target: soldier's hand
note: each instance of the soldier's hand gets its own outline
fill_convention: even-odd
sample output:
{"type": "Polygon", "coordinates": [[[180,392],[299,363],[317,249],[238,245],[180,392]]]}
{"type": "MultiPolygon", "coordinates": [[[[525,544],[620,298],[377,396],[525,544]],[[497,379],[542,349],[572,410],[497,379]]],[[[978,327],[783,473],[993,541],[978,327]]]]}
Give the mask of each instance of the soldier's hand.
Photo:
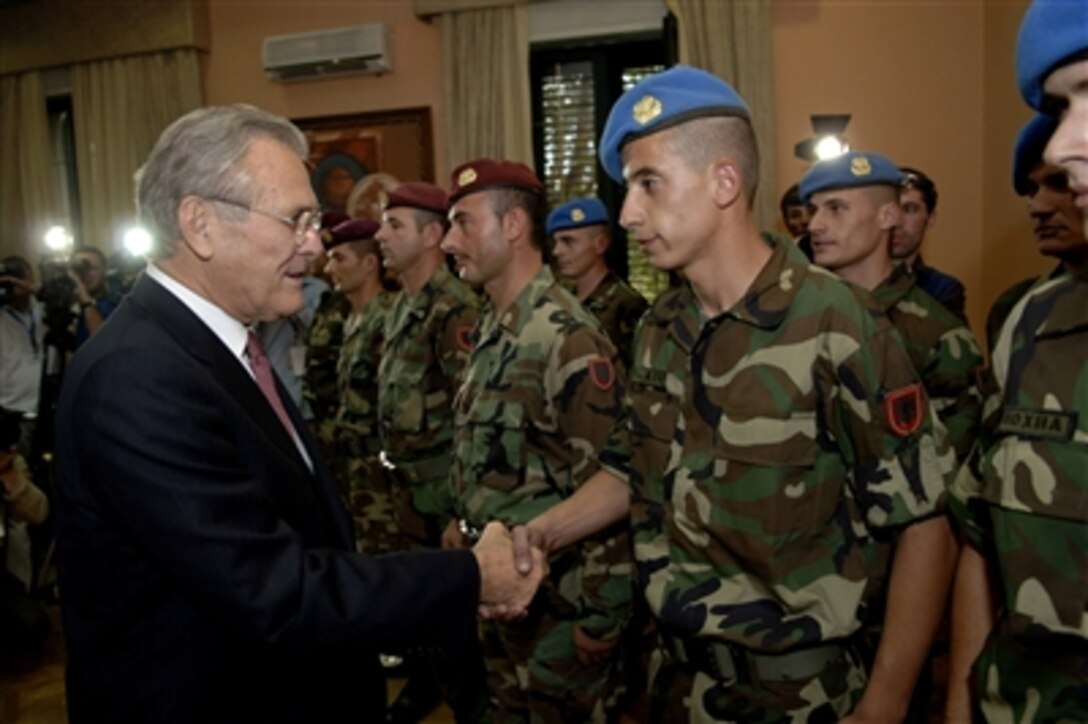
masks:
{"type": "Polygon", "coordinates": [[[514,620],[525,615],[541,581],[547,572],[547,563],[542,551],[536,548],[531,551],[531,574],[518,573],[513,564],[513,539],[509,531],[500,523],[493,521],[486,526],[479,541],[472,549],[477,558],[481,576],[481,590],[479,602],[479,614],[486,619],[514,620]]]}
{"type": "Polygon", "coordinates": [[[604,641],[595,638],[586,633],[580,626],[576,625],[573,628],[573,641],[578,659],[584,665],[598,664],[606,660],[619,641],[618,637],[612,640],[604,641]]]}
{"type": "Polygon", "coordinates": [[[548,551],[547,544],[541,531],[528,525],[524,526],[518,526],[513,529],[513,540],[515,561],[518,572],[524,575],[529,575],[533,570],[533,565],[535,551],[540,551],[546,556],[548,551]]]}
{"type": "Polygon", "coordinates": [[[469,547],[469,541],[461,531],[457,519],[451,519],[445,528],[441,536],[441,547],[444,549],[461,549],[469,547]]]}

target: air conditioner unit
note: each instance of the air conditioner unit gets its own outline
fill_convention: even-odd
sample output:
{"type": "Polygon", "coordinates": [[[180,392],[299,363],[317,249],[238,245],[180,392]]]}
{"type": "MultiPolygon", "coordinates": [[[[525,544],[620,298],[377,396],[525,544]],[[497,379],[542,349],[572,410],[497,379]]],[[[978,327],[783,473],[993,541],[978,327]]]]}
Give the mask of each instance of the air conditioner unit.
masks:
{"type": "Polygon", "coordinates": [[[289,81],[325,77],[353,73],[381,74],[392,70],[385,23],[373,23],[365,25],[337,28],[319,31],[268,37],[264,39],[262,56],[265,73],[273,81],[289,81]]]}

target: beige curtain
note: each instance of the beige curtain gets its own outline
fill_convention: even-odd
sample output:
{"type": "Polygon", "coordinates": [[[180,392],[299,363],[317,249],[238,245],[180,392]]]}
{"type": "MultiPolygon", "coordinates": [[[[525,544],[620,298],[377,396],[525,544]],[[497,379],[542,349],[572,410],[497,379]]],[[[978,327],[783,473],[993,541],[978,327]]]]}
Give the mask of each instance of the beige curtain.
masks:
{"type": "Polygon", "coordinates": [[[521,161],[533,167],[529,73],[528,15],[524,5],[510,7],[454,12],[442,15],[444,75],[446,92],[447,147],[449,168],[476,157],[488,157],[521,161]]]}
{"type": "Polygon", "coordinates": [[[677,17],[679,40],[680,62],[710,71],[726,80],[736,89],[749,105],[761,153],[760,183],[755,205],[756,218],[762,229],[775,229],[777,222],[776,139],[771,22],[772,3],[762,0],[666,0],[668,8],[677,17]]]}
{"type": "Polygon", "coordinates": [[[49,225],[60,222],[51,176],[53,169],[45,98],[40,74],[36,71],[0,77],[0,219],[3,223],[4,235],[0,249],[4,254],[19,254],[35,265],[40,255],[42,235],[49,225]]]}
{"type": "Polygon", "coordinates": [[[161,131],[179,116],[202,104],[197,53],[193,48],[79,64],[72,67],[72,93],[83,235],[75,243],[90,243],[109,253],[120,248],[121,227],[135,219],[133,174],[144,161],[161,131]]]}

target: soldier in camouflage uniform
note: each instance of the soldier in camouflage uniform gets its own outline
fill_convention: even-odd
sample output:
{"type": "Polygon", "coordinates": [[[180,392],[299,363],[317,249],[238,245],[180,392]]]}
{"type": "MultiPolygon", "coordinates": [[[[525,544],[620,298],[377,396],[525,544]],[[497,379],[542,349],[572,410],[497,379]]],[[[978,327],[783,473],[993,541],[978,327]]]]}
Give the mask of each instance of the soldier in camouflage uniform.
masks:
{"type": "MultiPolygon", "coordinates": [[[[332,460],[336,454],[335,435],[335,419],[339,404],[336,369],[339,357],[344,319],[350,312],[350,302],[333,288],[323,293],[311,324],[307,338],[306,365],[303,380],[303,398],[311,410],[313,430],[326,460],[332,460]]],[[[322,217],[322,236],[323,250],[331,239],[331,228],[349,219],[348,215],[337,212],[325,212],[322,217]]],[[[324,253],[315,262],[315,273],[323,275],[327,259],[324,253]]]]}
{"type": "Polygon", "coordinates": [[[354,521],[357,551],[374,555],[403,549],[393,515],[391,483],[386,470],[379,462],[380,445],[377,412],[377,368],[382,355],[385,322],[393,297],[382,285],[382,263],[374,235],[380,226],[377,222],[366,219],[346,221],[334,228],[327,248],[328,260],[326,270],[336,289],[348,299],[352,308],[344,323],[342,344],[337,369],[340,406],[335,417],[337,455],[332,461],[334,472],[354,521]]]}
{"type": "Polygon", "coordinates": [[[396,516],[402,532],[416,545],[438,547],[443,528],[453,515],[449,478],[453,432],[452,400],[472,345],[471,335],[480,304],[475,293],[448,271],[440,246],[446,228],[444,191],[430,183],[415,182],[402,184],[389,194],[378,236],[386,268],[397,275],[403,286],[388,316],[385,353],[379,368],[379,412],[384,461],[392,470],[396,492],[396,516]]]}
{"type": "Polygon", "coordinates": [[[574,282],[574,293],[581,303],[600,323],[618,351],[626,369],[631,363],[631,350],[635,326],[647,306],[645,299],[607,266],[606,257],[610,242],[607,211],[603,203],[594,197],[571,200],[553,209],[547,218],[546,231],[553,244],[552,250],[558,274],[574,282]]]}
{"type": "Polygon", "coordinates": [[[514,531],[517,545],[560,546],[615,514],[615,481],[628,482],[638,581],[663,634],[651,668],[650,721],[824,722],[845,719],[901,720],[930,641],[913,635],[913,606],[928,595],[916,581],[939,557],[945,467],[952,457],[933,436],[928,400],[895,330],[833,275],[810,265],[792,243],[761,238],[750,211],[758,176],[758,153],[746,106],[729,85],[702,70],[679,66],[640,82],[614,105],[598,148],[608,175],[629,185],[620,223],[631,231],[656,267],[680,272],[687,283],[659,297],[639,325],[630,377],[630,417],[600,454],[605,471],[585,485],[602,496],[514,531]],[[862,666],[857,641],[877,581],[884,579],[876,538],[902,530],[889,581],[892,595],[872,675],[862,666]]]}
{"type": "MultiPolygon", "coordinates": [[[[947,720],[970,721],[973,700],[976,715],[993,722],[1088,722],[1088,451],[1088,274],[1084,268],[1039,281],[1012,309],[995,346],[980,440],[954,484],[953,507],[963,521],[966,544],[959,563],[953,606],[953,646],[947,720]]],[[[1036,110],[1062,115],[1043,153],[1045,161],[1064,168],[1080,209],[1088,208],[1088,58],[1088,3],[1036,1],[1029,9],[1020,30],[1017,67],[1022,95],[1036,110]]],[[[1082,231],[1088,235],[1088,218],[1081,217],[1082,231]]]]}
{"type": "MultiPolygon", "coordinates": [[[[462,279],[484,288],[490,301],[477,326],[476,344],[454,403],[456,420],[453,482],[462,531],[478,530],[494,519],[510,525],[522,524],[568,497],[598,468],[597,453],[622,410],[622,380],[615,349],[592,316],[557,283],[543,260],[543,186],[524,164],[480,159],[454,169],[451,196],[451,228],[441,247],[453,256],[462,279]]],[[[606,721],[620,693],[619,651],[616,646],[631,602],[629,538],[622,524],[549,557],[550,571],[524,620],[482,625],[482,636],[491,692],[498,700],[497,722],[606,721]]]]}
{"type": "MultiPolygon", "coordinates": [[[[1037,114],[1022,130],[1017,140],[1014,156],[1013,186],[1019,196],[1026,198],[1038,252],[1059,262],[1046,277],[1052,279],[1064,273],[1071,273],[1088,267],[1088,240],[1085,235],[1083,213],[1077,206],[1065,172],[1060,167],[1042,160],[1043,151],[1057,125],[1057,118],[1037,114]]],[[[1027,291],[1041,280],[1033,277],[1020,281],[1002,293],[992,305],[987,317],[986,330],[991,356],[1002,326],[1011,310],[1027,291]]]]}
{"type": "MultiPolygon", "coordinates": [[[[411,547],[438,548],[443,528],[455,516],[449,479],[454,418],[451,404],[472,344],[472,330],[480,306],[475,292],[451,274],[439,245],[446,230],[447,192],[431,183],[404,182],[388,194],[378,235],[385,267],[397,276],[403,286],[387,316],[384,353],[378,369],[379,394],[378,405],[383,461],[393,481],[395,519],[405,544],[411,547]]],[[[391,722],[417,721],[437,703],[442,688],[459,722],[483,721],[487,718],[488,703],[482,657],[478,647],[471,647],[453,657],[410,661],[408,682],[390,710],[391,722]]]]}
{"type": "MultiPolygon", "coordinates": [[[[891,161],[878,154],[855,152],[815,164],[800,182],[801,195],[814,211],[809,227],[816,264],[829,269],[863,295],[870,295],[901,335],[914,368],[918,373],[958,462],[964,460],[976,437],[981,401],[976,379],[983,361],[976,342],[964,323],[936,299],[922,290],[908,265],[893,261],[889,240],[900,219],[898,184],[903,174],[891,161]]],[[[927,615],[918,614],[917,635],[928,638],[937,636],[938,643],[919,678],[908,719],[913,722],[928,722],[934,658],[943,657],[948,645],[944,627],[936,631],[946,609],[948,586],[959,553],[950,527],[946,523],[943,534],[947,557],[925,573],[933,582],[927,615]]],[[[873,652],[880,637],[884,611],[883,590],[869,611],[870,623],[866,631],[867,651],[873,652]]],[[[890,559],[896,542],[891,538],[882,541],[885,555],[890,559]]]]}

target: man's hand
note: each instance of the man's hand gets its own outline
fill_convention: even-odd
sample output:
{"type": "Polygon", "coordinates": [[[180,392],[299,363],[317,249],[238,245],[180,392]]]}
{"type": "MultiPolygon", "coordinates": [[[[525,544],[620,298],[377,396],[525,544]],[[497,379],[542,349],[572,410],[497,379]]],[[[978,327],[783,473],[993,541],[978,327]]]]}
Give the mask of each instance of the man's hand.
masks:
{"type": "Polygon", "coordinates": [[[94,298],[91,296],[79,275],[73,270],[69,269],[68,274],[69,278],[74,282],[74,298],[81,305],[94,302],[94,298]]]}
{"type": "Polygon", "coordinates": [[[584,665],[598,664],[606,660],[619,641],[618,637],[609,641],[603,641],[592,637],[576,624],[573,628],[573,641],[578,659],[584,665]]]}
{"type": "Polygon", "coordinates": [[[514,566],[513,537],[501,523],[491,522],[485,528],[479,541],[472,549],[477,559],[481,574],[480,615],[484,618],[516,619],[525,615],[540,583],[547,571],[547,563],[542,550],[534,549],[529,553],[531,572],[524,574],[519,573],[514,566]]]}
{"type": "Polygon", "coordinates": [[[35,283],[32,279],[26,279],[15,276],[0,275],[0,284],[10,284],[14,287],[22,290],[30,295],[36,295],[40,289],[40,285],[35,283]]]}
{"type": "Polygon", "coordinates": [[[514,555],[517,571],[523,575],[528,575],[533,571],[534,551],[541,551],[546,556],[549,551],[547,542],[539,529],[527,526],[518,526],[513,529],[513,539],[514,555]]]}
{"type": "Polygon", "coordinates": [[[444,549],[462,549],[470,547],[469,542],[460,529],[459,523],[457,519],[451,519],[444,530],[441,536],[441,547],[444,549]]]}

